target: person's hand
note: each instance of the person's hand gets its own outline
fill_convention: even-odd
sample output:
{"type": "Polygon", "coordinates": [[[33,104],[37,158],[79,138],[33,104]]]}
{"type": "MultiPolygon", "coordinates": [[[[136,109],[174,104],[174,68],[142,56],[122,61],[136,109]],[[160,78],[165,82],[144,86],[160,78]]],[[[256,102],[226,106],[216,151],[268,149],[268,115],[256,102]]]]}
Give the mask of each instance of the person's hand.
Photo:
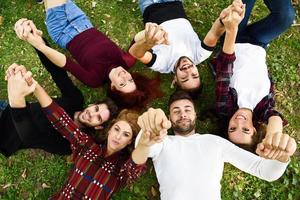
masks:
{"type": "Polygon", "coordinates": [[[22,65],[17,65],[16,63],[12,63],[14,64],[10,65],[6,71],[5,75],[5,79],[6,81],[8,80],[10,76],[14,75],[19,72],[21,72],[22,76],[24,76],[25,75],[27,71],[25,67],[22,65]]]}
{"type": "Polygon", "coordinates": [[[157,143],[158,143],[162,142],[164,138],[167,134],[167,131],[163,132],[160,132],[162,133],[157,135],[152,133],[148,131],[144,131],[146,132],[142,132],[141,137],[139,141],[138,145],[140,145],[144,146],[149,147],[154,144],[157,143]]]}
{"type": "Polygon", "coordinates": [[[235,30],[239,27],[238,26],[243,19],[245,15],[245,4],[242,3],[241,0],[235,0],[232,4],[221,12],[220,17],[225,27],[226,31],[235,30]]]}
{"type": "Polygon", "coordinates": [[[10,74],[10,75],[7,80],[8,82],[8,95],[9,99],[18,99],[23,98],[34,91],[37,83],[32,77],[32,73],[29,71],[24,71],[26,70],[24,66],[20,66],[16,64],[12,64],[9,68],[10,69],[20,69],[19,71],[13,74],[10,74]],[[23,76],[22,73],[22,69],[25,74],[23,76]]]}
{"type": "Polygon", "coordinates": [[[257,146],[256,153],[260,156],[269,159],[277,160],[283,162],[287,162],[291,156],[295,153],[297,146],[295,139],[286,134],[282,134],[282,136],[279,142],[277,147],[275,146],[270,146],[268,143],[267,145],[265,139],[260,143],[257,146]]]}
{"type": "Polygon", "coordinates": [[[38,30],[35,25],[32,21],[25,18],[22,18],[16,22],[14,29],[18,38],[20,39],[28,42],[33,46],[37,48],[40,45],[46,44],[45,43],[42,38],[42,31],[38,30]]]}
{"type": "Polygon", "coordinates": [[[162,27],[154,23],[146,23],[145,28],[145,40],[147,45],[151,47],[152,47],[159,44],[169,44],[168,39],[168,35],[166,31],[164,31],[162,27]]]}
{"type": "Polygon", "coordinates": [[[144,136],[151,139],[148,140],[154,140],[159,141],[167,134],[167,130],[171,127],[171,123],[168,119],[165,114],[161,109],[157,109],[149,108],[148,111],[143,113],[138,119],[138,124],[143,132],[144,136]],[[149,138],[147,134],[150,134],[149,138]]]}

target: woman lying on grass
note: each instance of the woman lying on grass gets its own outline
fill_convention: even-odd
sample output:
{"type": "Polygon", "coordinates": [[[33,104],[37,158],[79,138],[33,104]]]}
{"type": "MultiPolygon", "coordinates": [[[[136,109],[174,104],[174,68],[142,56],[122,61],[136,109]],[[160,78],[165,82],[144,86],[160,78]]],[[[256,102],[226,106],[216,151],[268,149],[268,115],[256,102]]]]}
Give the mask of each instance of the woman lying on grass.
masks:
{"type": "Polygon", "coordinates": [[[145,169],[145,163],[139,163],[139,157],[144,153],[142,148],[136,148],[131,154],[131,147],[134,143],[135,138],[140,129],[137,123],[138,113],[127,110],[121,111],[117,118],[113,120],[107,132],[107,137],[105,142],[100,144],[96,143],[92,137],[80,131],[79,127],[72,120],[61,107],[57,105],[38,83],[32,78],[30,72],[22,71],[24,72],[16,71],[15,74],[7,74],[8,84],[8,89],[12,91],[9,96],[9,102],[12,107],[21,107],[25,106],[24,97],[33,92],[41,105],[45,114],[56,130],[70,142],[72,151],[73,160],[73,164],[70,169],[66,183],[61,190],[49,199],[109,199],[113,193],[117,191],[120,187],[124,186],[134,181],[142,174],[145,169]]]}
{"type": "Polygon", "coordinates": [[[159,89],[159,78],[151,79],[136,73],[132,75],[126,70],[135,65],[135,59],[130,54],[125,52],[121,49],[103,33],[94,28],[90,21],[82,10],[75,5],[75,3],[69,0],[45,0],[47,30],[50,36],[56,44],[65,49],[68,49],[76,62],[46,45],[41,36],[41,31],[37,30],[33,22],[24,18],[20,19],[15,26],[16,33],[19,38],[29,43],[44,54],[55,64],[70,72],[83,83],[91,87],[97,87],[102,86],[105,82],[109,82],[109,94],[120,107],[129,108],[139,108],[143,107],[152,100],[157,97],[162,96],[162,92],[159,89]]]}
{"type": "Polygon", "coordinates": [[[282,114],[275,110],[274,91],[274,85],[269,76],[266,61],[266,48],[269,43],[289,28],[293,21],[295,14],[293,7],[290,0],[266,0],[264,1],[270,12],[268,16],[255,23],[248,25],[248,20],[254,4],[255,0],[247,1],[245,17],[237,29],[237,26],[233,31],[236,38],[236,43],[229,44],[225,37],[223,49],[216,59],[212,61],[213,69],[216,74],[216,110],[223,123],[227,130],[227,136],[230,141],[249,151],[255,152],[257,144],[264,138],[268,144],[272,144],[272,140],[276,140],[277,146],[280,146],[280,140],[287,140],[289,136],[281,132],[285,123],[282,114]],[[266,135],[260,135],[254,126],[258,127],[261,122],[267,124],[266,135]]]}

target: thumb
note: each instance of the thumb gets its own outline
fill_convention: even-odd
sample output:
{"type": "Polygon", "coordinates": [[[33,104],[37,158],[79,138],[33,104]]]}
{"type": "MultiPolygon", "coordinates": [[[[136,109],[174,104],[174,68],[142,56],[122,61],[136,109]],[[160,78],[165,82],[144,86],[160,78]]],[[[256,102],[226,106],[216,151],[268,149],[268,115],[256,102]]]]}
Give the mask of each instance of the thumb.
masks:
{"type": "Polygon", "coordinates": [[[36,34],[42,37],[43,33],[41,30],[40,30],[35,31],[38,33],[36,34]]]}
{"type": "Polygon", "coordinates": [[[170,127],[171,129],[171,122],[168,120],[164,120],[161,125],[162,125],[162,128],[168,130],[170,127]]]}
{"type": "Polygon", "coordinates": [[[263,151],[265,147],[263,143],[259,143],[257,146],[256,151],[256,155],[257,153],[260,157],[261,156],[263,155],[263,151]]]}

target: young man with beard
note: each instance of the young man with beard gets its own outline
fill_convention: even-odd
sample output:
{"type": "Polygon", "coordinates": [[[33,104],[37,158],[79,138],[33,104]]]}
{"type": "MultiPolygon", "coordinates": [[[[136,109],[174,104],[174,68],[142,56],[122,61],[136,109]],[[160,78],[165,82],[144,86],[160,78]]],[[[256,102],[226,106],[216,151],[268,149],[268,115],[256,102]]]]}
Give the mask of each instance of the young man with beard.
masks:
{"type": "Polygon", "coordinates": [[[287,141],[282,141],[280,148],[272,145],[272,148],[266,146],[262,142],[257,149],[257,153],[260,157],[238,147],[223,138],[209,134],[201,135],[195,132],[195,128],[196,114],[192,98],[185,91],[177,91],[170,97],[169,104],[169,120],[161,109],[155,109],[151,108],[140,116],[138,122],[142,130],[136,140],[136,144],[144,153],[139,162],[145,162],[148,157],[152,158],[158,181],[160,185],[161,200],[179,200],[186,199],[190,200],[207,199],[214,200],[221,199],[221,186],[220,182],[222,178],[224,163],[230,163],[241,170],[265,180],[269,181],[273,181],[279,178],[284,172],[289,162],[289,158],[296,151],[296,144],[295,140],[291,138],[287,141]],[[167,135],[167,130],[171,127],[171,123],[175,135],[167,135]],[[139,138],[143,138],[143,142],[139,142],[139,138]]]}
{"type": "MultiPolygon", "coordinates": [[[[8,88],[8,99],[14,99],[14,101],[22,102],[22,106],[15,106],[13,101],[9,101],[9,106],[6,101],[0,101],[0,125],[1,129],[0,138],[0,153],[7,157],[10,156],[20,149],[31,148],[35,148],[42,149],[48,152],[61,155],[71,154],[70,143],[59,134],[52,126],[42,111],[39,103],[26,103],[25,98],[21,96],[12,98],[17,92],[18,88],[8,88]]],[[[65,109],[69,116],[73,116],[74,121],[80,128],[84,129],[95,130],[102,129],[105,122],[114,117],[117,113],[118,109],[116,105],[109,99],[90,105],[83,110],[84,100],[83,96],[79,89],[74,85],[64,70],[57,67],[44,56],[41,52],[37,51],[37,52],[42,63],[50,74],[61,93],[61,97],[54,99],[56,103],[65,109]]],[[[25,67],[14,64],[8,67],[6,79],[11,75],[21,71],[24,76],[27,72],[25,67]]]]}
{"type": "MultiPolygon", "coordinates": [[[[212,26],[203,41],[201,41],[187,18],[185,11],[183,7],[182,0],[160,0],[156,1],[150,0],[139,0],[139,5],[142,13],[145,25],[145,30],[137,34],[135,38],[135,42],[129,50],[130,54],[132,55],[148,66],[152,70],[162,73],[174,73],[174,83],[180,88],[193,94],[197,94],[201,86],[199,73],[196,66],[208,58],[211,54],[219,38],[224,32],[224,28],[222,25],[220,20],[226,16],[225,8],[221,13],[212,26]]],[[[240,8],[236,7],[234,8],[237,12],[241,12],[240,8]]]]}

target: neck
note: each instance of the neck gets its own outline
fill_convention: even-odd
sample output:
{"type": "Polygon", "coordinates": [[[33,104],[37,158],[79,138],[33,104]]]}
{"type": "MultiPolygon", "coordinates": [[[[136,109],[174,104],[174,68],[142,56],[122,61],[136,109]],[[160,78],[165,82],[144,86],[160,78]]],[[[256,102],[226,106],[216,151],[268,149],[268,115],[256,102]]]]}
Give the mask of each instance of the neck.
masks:
{"type": "Polygon", "coordinates": [[[111,156],[111,155],[115,153],[115,151],[111,149],[107,146],[105,157],[111,156]]]}
{"type": "Polygon", "coordinates": [[[253,111],[251,109],[247,108],[239,108],[238,111],[235,112],[242,111],[244,111],[249,117],[250,115],[250,119],[252,119],[253,115],[253,111]]]}
{"type": "Polygon", "coordinates": [[[180,136],[187,137],[191,135],[195,134],[195,129],[194,129],[187,134],[182,134],[175,131],[174,132],[175,135],[180,136]]]}
{"type": "Polygon", "coordinates": [[[79,116],[80,112],[78,110],[76,113],[75,111],[73,118],[74,122],[79,128],[83,128],[84,126],[83,125],[79,120],[79,116]]]}

